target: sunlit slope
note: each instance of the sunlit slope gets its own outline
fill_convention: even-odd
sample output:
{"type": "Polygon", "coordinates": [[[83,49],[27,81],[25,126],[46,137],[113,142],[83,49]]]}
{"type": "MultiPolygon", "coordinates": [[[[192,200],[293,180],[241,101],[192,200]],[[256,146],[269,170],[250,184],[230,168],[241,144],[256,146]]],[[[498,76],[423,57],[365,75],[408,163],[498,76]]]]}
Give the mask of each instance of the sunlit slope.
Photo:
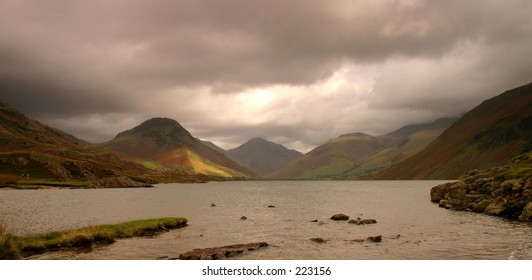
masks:
{"type": "Polygon", "coordinates": [[[221,153],[214,150],[206,146],[194,137],[175,120],[164,118],[153,118],[130,130],[120,133],[112,140],[102,145],[102,147],[127,155],[144,163],[144,165],[158,171],[173,171],[191,174],[200,174],[211,175],[229,178],[230,177],[249,177],[254,175],[234,162],[221,153]]]}
{"type": "Polygon", "coordinates": [[[7,102],[0,98],[0,180],[5,182],[25,180],[37,180],[68,181],[79,180],[83,181],[123,175],[138,178],[144,177],[150,171],[142,165],[131,161],[125,160],[112,153],[88,146],[79,144],[81,140],[62,132],[44,125],[26,116],[10,106],[7,102]]]}

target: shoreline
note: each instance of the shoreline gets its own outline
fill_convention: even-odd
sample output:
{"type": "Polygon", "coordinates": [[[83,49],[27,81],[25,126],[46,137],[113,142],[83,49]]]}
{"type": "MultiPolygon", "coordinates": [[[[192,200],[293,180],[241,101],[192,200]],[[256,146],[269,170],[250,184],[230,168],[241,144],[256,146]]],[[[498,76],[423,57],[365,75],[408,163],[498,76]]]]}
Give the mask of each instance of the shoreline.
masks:
{"type": "Polygon", "coordinates": [[[118,239],[124,239],[136,237],[150,237],[155,236],[161,233],[187,226],[188,219],[180,217],[165,217],[152,219],[136,220],[115,224],[106,224],[86,227],[57,232],[51,232],[37,235],[25,236],[19,236],[8,233],[1,226],[0,239],[1,243],[5,245],[0,248],[0,259],[23,259],[32,256],[54,251],[69,250],[91,249],[95,246],[103,246],[112,244],[118,239]]]}

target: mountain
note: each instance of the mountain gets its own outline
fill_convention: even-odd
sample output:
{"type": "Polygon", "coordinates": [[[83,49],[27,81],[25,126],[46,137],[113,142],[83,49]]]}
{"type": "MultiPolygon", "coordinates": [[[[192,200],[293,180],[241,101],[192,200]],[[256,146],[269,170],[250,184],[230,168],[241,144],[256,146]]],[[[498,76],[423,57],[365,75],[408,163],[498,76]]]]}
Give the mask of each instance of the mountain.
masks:
{"type": "Polygon", "coordinates": [[[236,148],[227,151],[226,155],[238,163],[259,175],[264,176],[278,170],[290,162],[302,156],[302,153],[287,148],[279,144],[274,143],[261,138],[254,138],[236,148]]]}
{"type": "Polygon", "coordinates": [[[197,138],[197,140],[201,142],[204,145],[220,153],[224,154],[227,152],[224,149],[209,141],[202,140],[197,138]]]}
{"type": "Polygon", "coordinates": [[[56,181],[70,181],[79,180],[83,181],[118,176],[127,176],[139,179],[150,171],[141,165],[134,162],[122,159],[114,154],[83,145],[74,137],[55,129],[44,125],[35,120],[29,118],[12,107],[0,97],[0,182],[16,182],[22,180],[28,181],[42,179],[56,181]]]}
{"type": "Polygon", "coordinates": [[[507,91],[482,103],[467,113],[424,149],[416,154],[370,176],[368,178],[381,179],[455,179],[472,169],[485,169],[503,165],[512,158],[532,150],[532,83],[507,91]]]}
{"type": "Polygon", "coordinates": [[[254,175],[251,172],[240,166],[228,158],[223,154],[208,147],[195,138],[184,128],[177,121],[167,118],[154,118],[146,121],[134,128],[120,133],[112,140],[101,145],[101,147],[129,156],[133,159],[140,161],[145,166],[155,171],[174,172],[188,174],[203,174],[211,176],[228,178],[235,177],[250,177],[254,175]]]}
{"type": "Polygon", "coordinates": [[[407,126],[386,135],[375,137],[360,132],[343,135],[328,141],[295,161],[291,162],[284,168],[274,173],[269,177],[277,179],[355,179],[387,166],[413,154],[425,147],[457,119],[446,118],[427,124],[420,124],[407,126]]]}

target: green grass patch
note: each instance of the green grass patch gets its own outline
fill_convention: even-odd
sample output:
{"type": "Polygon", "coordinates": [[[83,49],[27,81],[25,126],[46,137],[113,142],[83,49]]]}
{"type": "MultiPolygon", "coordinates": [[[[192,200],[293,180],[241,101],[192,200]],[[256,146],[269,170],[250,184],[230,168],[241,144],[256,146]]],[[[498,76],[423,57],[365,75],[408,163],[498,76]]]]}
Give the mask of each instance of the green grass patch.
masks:
{"type": "Polygon", "coordinates": [[[41,180],[37,179],[35,180],[20,180],[11,186],[12,187],[18,189],[24,190],[28,190],[39,189],[43,187],[54,187],[77,188],[87,188],[93,181],[65,181],[45,180],[41,180]]]}
{"type": "Polygon", "coordinates": [[[116,239],[146,236],[153,236],[164,231],[185,226],[188,220],[184,218],[160,218],[156,219],[151,219],[131,221],[118,224],[107,224],[87,227],[59,232],[55,232],[34,236],[25,236],[27,237],[13,236],[11,241],[23,257],[55,250],[68,249],[83,249],[92,248],[93,245],[104,245],[114,243],[116,239]]]}

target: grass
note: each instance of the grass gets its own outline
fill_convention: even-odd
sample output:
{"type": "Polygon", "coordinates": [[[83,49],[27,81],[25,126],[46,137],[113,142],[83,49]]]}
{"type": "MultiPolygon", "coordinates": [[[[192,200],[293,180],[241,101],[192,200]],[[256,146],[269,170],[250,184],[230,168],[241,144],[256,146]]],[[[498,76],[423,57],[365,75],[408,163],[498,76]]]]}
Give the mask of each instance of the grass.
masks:
{"type": "Polygon", "coordinates": [[[65,181],[43,180],[20,180],[16,183],[23,188],[31,188],[28,186],[45,186],[66,187],[79,187],[77,188],[87,187],[90,185],[91,181],[65,181]]]}
{"type": "Polygon", "coordinates": [[[7,231],[5,227],[1,222],[0,224],[0,260],[9,259],[18,259],[19,257],[19,252],[13,240],[14,236],[7,232],[7,231]]]}
{"type": "Polygon", "coordinates": [[[34,236],[14,236],[7,233],[5,234],[9,239],[6,244],[5,254],[2,246],[0,254],[0,259],[15,259],[19,257],[18,253],[15,255],[9,255],[8,245],[14,248],[15,252],[20,252],[20,256],[24,257],[51,251],[66,249],[86,249],[91,248],[95,245],[105,245],[114,243],[116,239],[147,236],[153,236],[163,231],[167,231],[171,229],[182,227],[186,225],[188,219],[182,218],[170,218],[149,219],[132,221],[118,224],[109,224],[93,226],[59,232],[55,232],[34,236]]]}

